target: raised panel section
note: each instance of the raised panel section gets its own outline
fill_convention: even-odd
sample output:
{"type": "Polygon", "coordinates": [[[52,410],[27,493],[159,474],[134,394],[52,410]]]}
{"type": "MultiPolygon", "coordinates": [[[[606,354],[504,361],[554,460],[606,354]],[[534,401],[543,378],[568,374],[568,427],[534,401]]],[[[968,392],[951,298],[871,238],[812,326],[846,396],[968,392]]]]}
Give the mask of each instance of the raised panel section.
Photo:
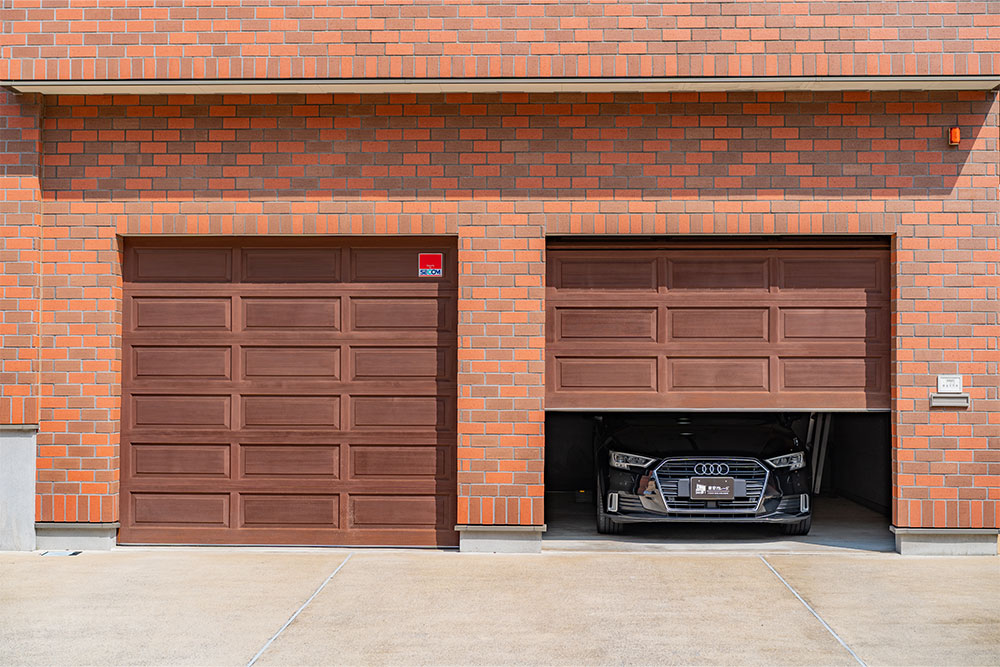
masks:
{"type": "Polygon", "coordinates": [[[231,300],[227,298],[145,297],[136,297],[132,300],[133,326],[136,330],[165,329],[207,329],[225,331],[231,330],[231,300]]]}
{"type": "Polygon", "coordinates": [[[230,420],[230,396],[204,395],[134,395],[132,401],[133,426],[141,428],[154,426],[173,427],[229,428],[230,420]]]}
{"type": "Polygon", "coordinates": [[[231,278],[231,265],[232,251],[228,248],[136,248],[132,258],[132,279],[137,282],[166,282],[181,283],[204,282],[229,282],[231,278]]]}
{"type": "Polygon", "coordinates": [[[675,308],[668,311],[670,339],[691,340],[736,339],[766,342],[768,338],[768,309],[712,308],[675,308]]]}
{"type": "Polygon", "coordinates": [[[708,290],[712,291],[731,290],[767,290],[769,283],[768,262],[766,258],[741,260],[734,257],[719,256],[710,258],[674,259],[668,260],[668,290],[708,290]]]}
{"type": "Polygon", "coordinates": [[[877,309],[853,308],[784,308],[781,312],[782,332],[784,339],[844,339],[861,340],[878,338],[886,332],[885,311],[877,309]]]}
{"type": "Polygon", "coordinates": [[[446,348],[430,347],[355,347],[351,349],[354,380],[371,381],[395,379],[445,379],[449,376],[448,361],[450,354],[446,348]]]}
{"type": "Polygon", "coordinates": [[[419,428],[435,427],[440,428],[448,428],[454,424],[445,408],[447,403],[434,396],[407,397],[391,396],[352,396],[351,401],[353,422],[352,426],[363,428],[398,428],[402,427],[419,428]]]}
{"type": "Polygon", "coordinates": [[[803,391],[858,390],[878,391],[882,389],[880,378],[884,375],[885,363],[882,358],[786,358],[781,360],[781,370],[782,384],[785,389],[803,391]]]}
{"type": "Polygon", "coordinates": [[[277,249],[254,248],[243,250],[243,280],[252,283],[301,283],[306,282],[331,283],[340,281],[340,266],[341,250],[337,248],[325,248],[305,249],[299,248],[277,249]]]}
{"type": "Polygon", "coordinates": [[[211,493],[202,494],[186,493],[151,493],[140,492],[131,494],[132,514],[133,522],[138,525],[151,524],[169,526],[210,527],[229,527],[229,508],[230,498],[229,494],[211,493]]]}
{"type": "Polygon", "coordinates": [[[436,496],[420,496],[410,495],[390,496],[368,495],[351,495],[350,500],[350,513],[352,526],[359,528],[374,528],[394,526],[404,527],[431,526],[442,524],[448,515],[448,498],[436,496]]]}
{"type": "Polygon", "coordinates": [[[221,380],[231,379],[231,347],[162,346],[133,347],[133,375],[138,379],[148,380],[159,377],[181,378],[186,377],[202,380],[212,379],[221,380]]]}
{"type": "Polygon", "coordinates": [[[610,308],[556,308],[556,318],[557,338],[561,340],[618,339],[633,342],[643,341],[656,342],[657,310],[653,308],[610,308]]]}
{"type": "Polygon", "coordinates": [[[454,279],[448,260],[449,253],[439,248],[370,248],[352,249],[351,254],[352,265],[351,278],[353,282],[379,282],[434,283],[442,279],[449,280],[454,279]],[[418,277],[418,255],[423,252],[444,254],[443,277],[430,279],[418,277]]]}
{"type": "Polygon", "coordinates": [[[357,331],[388,330],[426,330],[435,331],[446,326],[446,300],[432,298],[365,298],[352,298],[353,321],[352,328],[357,331]]]}
{"type": "Polygon", "coordinates": [[[183,476],[229,478],[230,470],[230,446],[226,444],[156,444],[135,443],[131,444],[132,461],[132,472],[137,476],[183,476]]]}
{"type": "Polygon", "coordinates": [[[243,299],[244,327],[249,330],[264,329],[274,330],[311,329],[324,329],[332,331],[340,331],[340,298],[304,298],[252,297],[243,299]]]}
{"type": "Polygon", "coordinates": [[[765,358],[677,358],[668,360],[669,389],[680,391],[767,391],[769,387],[768,378],[769,361],[765,358]]]}
{"type": "Polygon", "coordinates": [[[340,445],[244,444],[240,447],[243,477],[321,477],[329,479],[338,479],[340,466],[340,445]]]}
{"type": "Polygon", "coordinates": [[[242,397],[242,412],[243,426],[250,428],[275,427],[327,427],[335,429],[339,428],[340,418],[340,396],[328,396],[255,395],[242,397]]]}
{"type": "Polygon", "coordinates": [[[813,258],[779,260],[779,287],[784,290],[803,289],[826,290],[841,290],[881,292],[885,288],[882,276],[885,264],[877,258],[864,257],[858,258],[836,258],[818,256],[813,258]]]}
{"type": "Polygon", "coordinates": [[[556,363],[558,378],[558,385],[561,390],[612,391],[636,391],[655,392],[657,388],[657,361],[656,357],[644,358],[557,358],[556,363]]]}
{"type": "Polygon", "coordinates": [[[387,478],[430,477],[441,479],[450,477],[450,469],[448,462],[453,454],[453,448],[436,445],[412,445],[404,446],[382,445],[352,445],[350,449],[351,457],[351,478],[387,478]]]}
{"type": "Polygon", "coordinates": [[[655,291],[657,287],[657,260],[646,257],[624,257],[612,259],[557,259],[554,287],[563,290],[636,290],[655,291]]]}
{"type": "Polygon", "coordinates": [[[331,380],[340,378],[340,347],[247,347],[242,349],[244,377],[248,379],[279,377],[292,377],[331,380]]]}
{"type": "Polygon", "coordinates": [[[288,495],[270,494],[252,495],[246,494],[240,496],[240,515],[242,519],[242,525],[247,527],[318,526],[337,528],[339,523],[339,495],[288,495]]]}

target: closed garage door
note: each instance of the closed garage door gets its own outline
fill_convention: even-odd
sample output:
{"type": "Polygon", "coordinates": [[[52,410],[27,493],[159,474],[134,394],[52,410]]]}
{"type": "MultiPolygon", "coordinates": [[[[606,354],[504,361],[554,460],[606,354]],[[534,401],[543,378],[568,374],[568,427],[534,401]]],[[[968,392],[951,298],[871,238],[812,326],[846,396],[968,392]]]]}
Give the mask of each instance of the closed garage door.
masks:
{"type": "Polygon", "coordinates": [[[889,252],[883,247],[762,247],[716,244],[711,246],[606,248],[551,244],[547,256],[547,408],[591,410],[617,409],[802,410],[889,410],[889,339],[890,317],[889,252]]]}
{"type": "Polygon", "coordinates": [[[126,245],[123,326],[122,474],[121,543],[455,545],[456,355],[456,268],[454,244],[440,238],[412,242],[228,240],[203,241],[131,242],[126,245]],[[443,254],[443,277],[417,275],[420,252],[443,254]]]}

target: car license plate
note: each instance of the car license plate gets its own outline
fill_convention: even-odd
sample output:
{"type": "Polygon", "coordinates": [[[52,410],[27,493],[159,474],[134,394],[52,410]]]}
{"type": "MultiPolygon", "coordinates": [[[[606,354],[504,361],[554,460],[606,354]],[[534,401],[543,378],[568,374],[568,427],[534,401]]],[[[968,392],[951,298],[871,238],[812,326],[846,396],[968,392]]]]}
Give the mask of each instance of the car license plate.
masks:
{"type": "Polygon", "coordinates": [[[692,477],[690,480],[690,495],[691,499],[705,500],[730,500],[734,498],[735,485],[735,481],[733,477],[692,477]]]}

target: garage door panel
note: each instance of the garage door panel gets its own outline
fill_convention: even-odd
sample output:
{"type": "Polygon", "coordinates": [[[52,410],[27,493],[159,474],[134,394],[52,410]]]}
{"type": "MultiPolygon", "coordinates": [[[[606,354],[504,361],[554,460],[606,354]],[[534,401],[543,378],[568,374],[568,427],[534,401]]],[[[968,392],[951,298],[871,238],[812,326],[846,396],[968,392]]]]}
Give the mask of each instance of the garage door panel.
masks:
{"type": "Polygon", "coordinates": [[[420,380],[418,379],[443,380],[454,376],[455,356],[450,348],[428,346],[424,347],[362,347],[352,346],[351,351],[351,366],[353,373],[352,379],[356,381],[382,381],[391,379],[420,380]]]}
{"type": "Polygon", "coordinates": [[[555,362],[557,385],[561,391],[591,391],[599,388],[608,391],[630,391],[657,392],[657,357],[640,358],[618,357],[563,358],[556,357],[555,362]]]}
{"type": "MultiPolygon", "coordinates": [[[[174,279],[167,260],[158,259],[140,283],[126,279],[124,289],[121,543],[456,545],[455,523],[456,381],[456,252],[445,245],[445,278],[417,279],[417,253],[442,248],[440,238],[429,247],[394,240],[387,248],[349,248],[346,240],[316,239],[306,248],[301,240],[234,243],[232,239],[210,239],[204,249],[187,239],[156,257],[225,257],[225,272],[198,273],[197,280],[174,279]],[[350,518],[351,496],[361,498],[359,523],[350,518]]],[[[147,245],[160,251],[166,242],[129,239],[126,262],[147,245]]],[[[193,262],[185,259],[173,271],[183,274],[193,262]]]]}
{"type": "Polygon", "coordinates": [[[228,479],[230,475],[230,460],[231,456],[229,444],[199,444],[193,443],[177,444],[137,443],[131,444],[131,472],[137,477],[192,476],[228,479]]]}
{"type": "Polygon", "coordinates": [[[643,341],[656,342],[657,336],[658,310],[654,308],[559,308],[555,309],[556,338],[561,341],[601,339],[620,340],[631,342],[643,341]]]}
{"type": "Polygon", "coordinates": [[[879,341],[888,339],[888,314],[886,310],[860,307],[850,308],[826,307],[828,308],[782,308],[780,312],[782,337],[787,340],[806,339],[846,339],[879,341]]]}
{"type": "Polygon", "coordinates": [[[127,277],[134,282],[175,282],[186,283],[209,282],[230,282],[232,278],[232,250],[228,248],[134,248],[131,253],[127,277]]]}
{"type": "Polygon", "coordinates": [[[291,444],[284,442],[280,444],[241,444],[239,448],[240,471],[242,478],[323,478],[335,481],[340,478],[340,444],[291,444]]]}
{"type": "Polygon", "coordinates": [[[350,396],[351,427],[365,429],[388,428],[434,428],[444,430],[454,428],[454,417],[448,409],[448,402],[435,396],[350,396]]]}
{"type": "Polygon", "coordinates": [[[400,331],[421,330],[437,332],[455,330],[449,299],[412,297],[401,298],[355,297],[351,301],[352,310],[351,329],[357,331],[400,331]]]}
{"type": "Polygon", "coordinates": [[[232,380],[231,365],[232,348],[228,346],[209,347],[189,346],[134,346],[133,350],[132,365],[133,377],[138,380],[154,380],[160,378],[186,378],[228,380],[232,380]]]}
{"type": "Polygon", "coordinates": [[[340,524],[339,515],[340,494],[320,495],[290,494],[241,494],[239,497],[241,526],[262,527],[308,526],[320,528],[338,528],[340,524]]]}
{"type": "Polygon", "coordinates": [[[886,409],[889,404],[889,253],[877,248],[777,248],[734,248],[724,251],[686,248],[594,249],[549,248],[547,256],[550,267],[547,289],[546,408],[551,409],[765,409],[773,410],[886,409]],[[613,271],[634,259],[638,278],[630,284],[613,271]],[[655,284],[648,281],[655,273],[647,268],[658,262],[662,269],[655,284]],[[608,280],[585,272],[599,273],[612,266],[608,280]],[[595,290],[595,284],[628,286],[595,290]],[[573,266],[572,280],[565,280],[566,266],[573,266]],[[631,289],[639,284],[648,289],[644,293],[631,289]],[[619,338],[603,338],[604,330],[619,338]],[[659,320],[654,332],[653,312],[659,320]]]}
{"type": "Polygon", "coordinates": [[[785,358],[780,361],[782,384],[787,389],[812,391],[821,390],[831,391],[846,390],[882,390],[882,377],[887,368],[887,358],[785,358]]]}
{"type": "Polygon", "coordinates": [[[450,480],[453,476],[450,453],[448,447],[439,445],[417,445],[355,444],[350,446],[350,474],[352,480],[374,480],[388,478],[417,478],[430,477],[440,480],[450,480]]]}
{"type": "Polygon", "coordinates": [[[735,259],[731,256],[704,256],[696,255],[689,259],[667,259],[668,271],[667,290],[704,290],[717,291],[746,290],[767,291],[769,284],[769,265],[766,257],[746,259],[735,259]]]}
{"type": "Polygon", "coordinates": [[[351,282],[368,283],[390,282],[397,283],[442,283],[449,284],[455,282],[457,275],[457,265],[454,251],[447,248],[423,248],[420,252],[439,253],[443,255],[443,275],[439,277],[423,277],[418,274],[419,265],[418,254],[411,248],[356,248],[350,250],[351,269],[350,278],[351,282]]]}
{"type": "Polygon", "coordinates": [[[769,311],[765,308],[672,308],[668,310],[669,339],[685,341],[696,340],[714,340],[719,339],[766,342],[768,338],[769,311]]]}
{"type": "Polygon", "coordinates": [[[269,330],[278,329],[283,331],[321,329],[328,333],[341,331],[340,311],[342,302],[338,297],[244,297],[242,301],[243,317],[243,328],[250,331],[261,329],[269,330]]]}
{"type": "Polygon", "coordinates": [[[187,329],[231,331],[231,321],[232,303],[229,297],[198,298],[192,297],[137,297],[131,300],[132,329],[137,331],[171,329],[187,329]]]}
{"type": "Polygon", "coordinates": [[[131,404],[132,426],[137,428],[146,427],[208,427],[229,428],[231,419],[231,397],[215,395],[133,395],[131,404]]]}
{"type": "Polygon", "coordinates": [[[870,255],[852,258],[848,257],[830,257],[828,254],[797,258],[779,258],[777,287],[782,290],[813,290],[862,291],[875,294],[885,293],[887,286],[886,264],[881,257],[870,255]]]}
{"type": "Polygon", "coordinates": [[[331,283],[340,282],[342,249],[338,248],[313,248],[309,249],[295,248],[252,248],[243,250],[242,257],[243,281],[253,283],[331,283]]]}
{"type": "Polygon", "coordinates": [[[242,425],[247,428],[284,427],[288,428],[305,427],[328,427],[332,429],[338,429],[340,425],[340,396],[315,396],[261,395],[261,396],[242,396],[242,425]]]}
{"type": "Polygon", "coordinates": [[[769,391],[769,358],[672,358],[667,360],[668,389],[677,391],[769,391]]]}
{"type": "Polygon", "coordinates": [[[137,524],[177,525],[181,524],[204,526],[229,527],[230,523],[230,495],[217,493],[134,493],[131,497],[132,519],[137,524]]]}
{"type": "Polygon", "coordinates": [[[570,290],[577,289],[627,291],[656,291],[658,282],[658,260],[654,257],[637,254],[631,257],[611,258],[603,256],[583,256],[570,258],[559,256],[549,258],[550,278],[549,284],[557,288],[570,290]]]}
{"type": "Polygon", "coordinates": [[[241,351],[243,377],[250,380],[280,377],[291,377],[333,381],[340,379],[340,365],[341,349],[335,346],[317,347],[263,346],[261,347],[243,347],[241,351]]]}
{"type": "Polygon", "coordinates": [[[429,527],[444,524],[452,514],[452,504],[447,496],[389,495],[350,495],[349,500],[349,512],[352,527],[364,528],[429,527]]]}

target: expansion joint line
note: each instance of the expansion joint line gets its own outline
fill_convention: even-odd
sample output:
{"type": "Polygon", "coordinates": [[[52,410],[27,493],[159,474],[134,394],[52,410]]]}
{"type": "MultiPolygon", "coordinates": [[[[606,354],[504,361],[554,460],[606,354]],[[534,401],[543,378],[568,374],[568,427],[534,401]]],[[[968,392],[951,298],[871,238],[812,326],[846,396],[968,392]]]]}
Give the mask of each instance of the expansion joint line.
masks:
{"type": "Polygon", "coordinates": [[[252,667],[257,661],[268,649],[272,644],[291,624],[299,615],[325,587],[339,571],[343,568],[353,555],[353,553],[349,553],[339,566],[327,577],[313,593],[294,613],[268,641],[264,645],[251,660],[247,663],[246,667],[252,667]]]}
{"type": "Polygon", "coordinates": [[[785,586],[806,608],[840,644],[862,667],[867,667],[866,664],[826,622],[777,571],[761,554],[759,558],[785,586]]]}

